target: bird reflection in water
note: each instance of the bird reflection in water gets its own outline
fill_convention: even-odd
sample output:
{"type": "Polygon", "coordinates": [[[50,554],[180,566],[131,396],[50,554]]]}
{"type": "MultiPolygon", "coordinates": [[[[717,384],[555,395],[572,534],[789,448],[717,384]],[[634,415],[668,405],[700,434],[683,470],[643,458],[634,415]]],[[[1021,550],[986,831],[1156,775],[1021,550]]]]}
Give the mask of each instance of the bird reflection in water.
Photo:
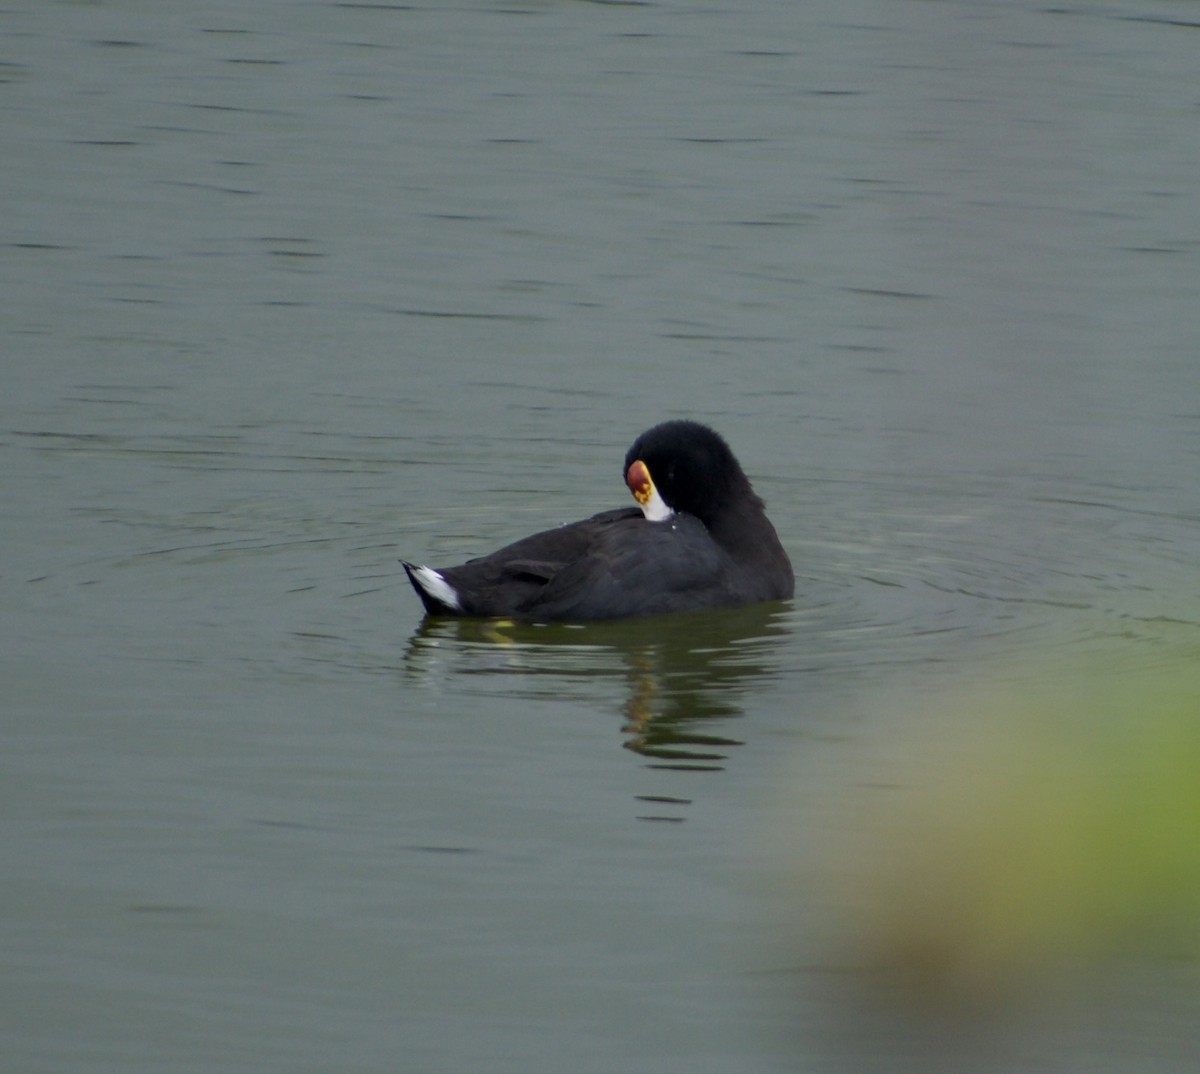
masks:
{"type": "Polygon", "coordinates": [[[623,747],[646,758],[652,768],[705,771],[721,771],[730,750],[742,744],[741,740],[707,731],[714,721],[741,718],[744,694],[778,668],[780,645],[787,632],[787,603],[774,602],[739,608],[573,625],[537,625],[497,619],[426,619],[411,638],[407,663],[413,673],[428,674],[431,649],[446,657],[446,643],[457,643],[453,670],[465,674],[487,673],[481,665],[479,648],[501,658],[501,666],[491,665],[496,674],[522,674],[534,682],[547,675],[557,680],[556,690],[561,696],[563,682],[611,678],[620,688],[623,747]]]}
{"type": "Polygon", "coordinates": [[[744,744],[738,739],[700,732],[706,720],[740,717],[741,711],[737,703],[720,695],[706,696],[706,685],[702,682],[691,686],[665,683],[673,672],[664,670],[661,651],[651,646],[629,655],[629,694],[623,706],[625,720],[621,731],[627,736],[623,744],[625,748],[651,759],[651,767],[704,771],[721,770],[727,757],[726,750],[744,744]]]}

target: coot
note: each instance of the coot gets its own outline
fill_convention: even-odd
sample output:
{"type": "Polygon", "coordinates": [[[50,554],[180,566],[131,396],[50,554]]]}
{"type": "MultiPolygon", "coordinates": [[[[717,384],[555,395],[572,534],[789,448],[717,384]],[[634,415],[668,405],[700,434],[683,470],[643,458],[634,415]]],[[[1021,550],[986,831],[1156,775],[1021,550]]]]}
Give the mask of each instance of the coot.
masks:
{"type": "Polygon", "coordinates": [[[792,597],[794,586],[792,566],[762,503],[724,439],[710,428],[692,421],[673,419],[642,433],[625,455],[624,480],[640,506],[606,511],[584,520],[541,532],[458,566],[438,570],[403,562],[411,582],[429,615],[505,617],[536,621],[579,621],[736,606],[792,597]]]}

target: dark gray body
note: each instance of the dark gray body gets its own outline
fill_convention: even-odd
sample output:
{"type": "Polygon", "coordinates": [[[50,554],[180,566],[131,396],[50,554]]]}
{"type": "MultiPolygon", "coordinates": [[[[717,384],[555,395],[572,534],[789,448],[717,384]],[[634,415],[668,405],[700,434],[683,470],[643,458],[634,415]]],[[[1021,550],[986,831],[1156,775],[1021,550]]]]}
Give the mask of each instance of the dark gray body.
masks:
{"type": "Polygon", "coordinates": [[[582,521],[534,534],[488,555],[438,572],[457,595],[461,606],[455,609],[426,592],[413,575],[415,568],[404,565],[429,614],[500,616],[534,620],[590,620],[734,606],[792,597],[794,585],[791,567],[769,520],[758,510],[757,525],[748,527],[739,555],[721,545],[697,518],[684,513],[662,522],[648,522],[637,507],[604,512],[582,521]]]}

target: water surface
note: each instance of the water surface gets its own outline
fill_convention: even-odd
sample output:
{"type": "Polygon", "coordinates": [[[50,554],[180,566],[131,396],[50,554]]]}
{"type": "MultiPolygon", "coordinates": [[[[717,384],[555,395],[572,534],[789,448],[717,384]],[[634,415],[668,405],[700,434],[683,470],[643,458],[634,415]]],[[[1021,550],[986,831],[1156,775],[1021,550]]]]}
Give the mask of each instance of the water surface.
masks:
{"type": "MultiPolygon", "coordinates": [[[[1195,290],[1200,233],[1194,12],[1168,0],[1098,6],[964,0],[814,5],[528,2],[512,4],[158,3],[10,4],[0,76],[4,138],[2,486],[5,757],[3,1025],[9,1063],[23,1070],[674,1071],[886,1069],[904,1027],[863,1045],[826,1033],[817,971],[782,953],[803,900],[779,886],[780,827],[822,824],[783,805],[798,759],[857,780],[853,757],[905,700],[950,682],[1019,677],[1028,661],[1092,659],[1140,674],[1196,657],[1200,418],[1195,290]],[[546,628],[422,623],[396,559],[448,563],[624,500],[619,465],[632,438],[655,421],[682,414],[714,423],[738,451],[798,568],[797,600],[783,606],[641,624],[546,628]]],[[[1195,1013],[1177,1000],[1046,1044],[1065,1067],[1092,1070],[1110,1054],[1185,1070],[1195,1013]]],[[[1017,1068],[1019,1047],[988,1060],[1017,1068]]]]}

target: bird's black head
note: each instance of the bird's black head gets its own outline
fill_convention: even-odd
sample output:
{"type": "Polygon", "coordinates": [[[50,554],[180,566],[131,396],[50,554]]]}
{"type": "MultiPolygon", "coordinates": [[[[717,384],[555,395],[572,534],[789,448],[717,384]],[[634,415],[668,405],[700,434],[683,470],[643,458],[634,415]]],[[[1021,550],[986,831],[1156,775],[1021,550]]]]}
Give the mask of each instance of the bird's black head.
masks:
{"type": "Polygon", "coordinates": [[[722,437],[705,425],[690,420],[673,420],[655,426],[638,437],[627,453],[625,460],[626,481],[640,502],[645,503],[636,485],[642,473],[630,469],[640,461],[648,472],[652,487],[672,510],[692,514],[710,527],[728,510],[743,508],[749,503],[761,509],[761,502],[755,495],[736,458],[722,437]]]}

